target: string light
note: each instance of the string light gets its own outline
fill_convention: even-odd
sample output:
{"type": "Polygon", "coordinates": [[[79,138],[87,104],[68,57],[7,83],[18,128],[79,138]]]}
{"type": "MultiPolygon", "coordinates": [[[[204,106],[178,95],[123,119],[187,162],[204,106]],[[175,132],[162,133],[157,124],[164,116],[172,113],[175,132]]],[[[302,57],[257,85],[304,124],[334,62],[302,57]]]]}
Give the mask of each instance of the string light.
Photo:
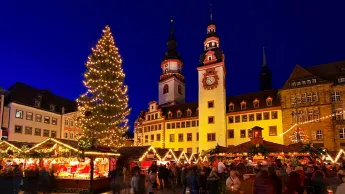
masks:
{"type": "Polygon", "coordinates": [[[91,49],[92,53],[88,57],[87,61],[85,65],[87,70],[84,74],[84,79],[83,83],[88,90],[76,100],[77,102],[79,111],[84,112],[91,112],[91,116],[80,115],[77,120],[78,123],[83,132],[83,136],[88,139],[95,139],[97,145],[116,148],[124,146],[125,139],[122,135],[129,129],[127,118],[131,110],[128,106],[128,87],[124,83],[125,75],[122,68],[122,60],[119,54],[118,49],[115,45],[114,39],[109,26],[106,26],[101,37],[98,41],[95,47],[91,49]]]}
{"type": "Polygon", "coordinates": [[[2,141],[1,140],[0,145],[4,144],[8,145],[11,149],[12,150],[20,151],[22,150],[18,148],[10,143],[6,141],[2,141]]]}
{"type": "Polygon", "coordinates": [[[182,158],[184,155],[184,157],[188,162],[188,158],[185,152],[183,151],[182,151],[177,161],[178,161],[179,163],[182,158]]]}
{"type": "Polygon", "coordinates": [[[174,160],[177,161],[177,158],[172,150],[173,149],[169,149],[168,151],[163,158],[162,161],[166,161],[165,160],[167,157],[169,153],[173,156],[174,160]]]}
{"type": "Polygon", "coordinates": [[[147,151],[143,154],[141,158],[139,158],[139,161],[142,161],[147,155],[150,151],[153,151],[154,153],[157,157],[159,161],[162,161],[161,157],[158,155],[154,147],[152,146],[150,146],[147,151]]]}

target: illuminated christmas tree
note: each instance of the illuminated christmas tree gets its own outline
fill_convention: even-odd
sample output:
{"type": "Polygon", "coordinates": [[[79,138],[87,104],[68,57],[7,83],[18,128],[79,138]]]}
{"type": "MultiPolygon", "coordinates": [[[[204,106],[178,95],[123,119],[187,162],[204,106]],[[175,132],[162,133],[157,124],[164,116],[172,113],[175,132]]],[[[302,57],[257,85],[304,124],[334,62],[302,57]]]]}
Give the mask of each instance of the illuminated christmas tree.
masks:
{"type": "Polygon", "coordinates": [[[83,137],[80,138],[79,145],[83,145],[85,147],[96,146],[119,147],[123,146],[124,142],[123,134],[128,130],[127,117],[130,113],[130,109],[128,106],[128,97],[127,92],[128,88],[124,83],[125,74],[123,73],[121,56],[119,54],[118,49],[115,45],[113,37],[109,26],[105,26],[102,37],[98,41],[95,48],[92,48],[92,52],[88,57],[86,64],[87,69],[84,75],[85,80],[83,82],[88,91],[84,94],[83,94],[77,99],[78,107],[82,114],[78,119],[78,124],[83,131],[83,137]]]}
{"type": "Polygon", "coordinates": [[[304,132],[304,131],[299,128],[296,128],[294,132],[293,131],[292,135],[289,136],[290,141],[294,143],[302,142],[303,143],[308,141],[308,137],[304,132]]]}

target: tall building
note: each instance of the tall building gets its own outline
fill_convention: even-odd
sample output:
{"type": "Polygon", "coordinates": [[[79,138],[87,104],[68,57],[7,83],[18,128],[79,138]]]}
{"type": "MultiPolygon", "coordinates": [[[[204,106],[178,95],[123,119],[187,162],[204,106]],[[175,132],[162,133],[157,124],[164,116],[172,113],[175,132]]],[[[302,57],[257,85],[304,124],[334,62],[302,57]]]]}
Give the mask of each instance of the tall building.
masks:
{"type": "Polygon", "coordinates": [[[281,102],[283,119],[284,139],[285,145],[292,142],[291,136],[295,133],[297,129],[304,132],[309,140],[313,141],[314,145],[326,148],[330,150],[337,150],[345,147],[345,134],[344,105],[343,97],[345,90],[345,61],[319,65],[306,68],[296,65],[289,78],[284,85],[279,91],[281,102]]]}
{"type": "Polygon", "coordinates": [[[4,113],[4,107],[5,99],[8,94],[9,93],[5,90],[0,88],[0,141],[4,135],[5,136],[7,137],[6,131],[4,134],[3,131],[3,126],[7,126],[6,125],[3,121],[5,119],[7,119],[3,117],[4,113]]]}
{"type": "Polygon", "coordinates": [[[40,142],[49,137],[62,138],[61,127],[65,119],[64,116],[65,113],[73,112],[77,110],[76,102],[56,95],[47,90],[41,90],[22,83],[16,83],[8,89],[9,93],[5,101],[5,105],[3,113],[3,126],[6,136],[4,138],[11,141],[30,142],[40,142]]]}
{"type": "Polygon", "coordinates": [[[226,96],[226,71],[225,56],[220,46],[220,38],[217,34],[217,30],[211,14],[210,21],[206,29],[206,37],[204,41],[204,50],[200,56],[199,64],[196,64],[198,75],[198,102],[185,102],[185,84],[182,69],[183,66],[180,54],[176,50],[177,42],[174,35],[174,29],[171,27],[168,43],[168,50],[161,65],[162,71],[160,78],[158,94],[158,102],[154,101],[149,102],[147,110],[141,112],[134,124],[134,145],[151,145],[155,147],[171,148],[177,150],[196,153],[200,151],[214,148],[217,144],[223,146],[235,145],[248,141],[252,134],[251,129],[256,126],[264,127],[263,136],[266,140],[279,143],[283,143],[283,136],[278,135],[283,132],[282,125],[282,116],[280,102],[277,95],[277,90],[272,90],[271,73],[266,63],[266,56],[264,51],[262,70],[259,77],[260,89],[262,91],[236,96],[226,96]]]}

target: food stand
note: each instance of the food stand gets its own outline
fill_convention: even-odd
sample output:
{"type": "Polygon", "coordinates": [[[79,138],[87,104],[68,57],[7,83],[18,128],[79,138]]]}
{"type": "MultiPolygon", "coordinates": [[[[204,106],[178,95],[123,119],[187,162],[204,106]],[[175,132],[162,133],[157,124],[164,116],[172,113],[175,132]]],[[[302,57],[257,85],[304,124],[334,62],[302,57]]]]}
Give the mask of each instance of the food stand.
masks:
{"type": "Polygon", "coordinates": [[[178,160],[178,159],[175,154],[175,152],[171,149],[169,149],[166,153],[162,158],[162,159],[161,163],[172,162],[177,162],[178,160]]]}

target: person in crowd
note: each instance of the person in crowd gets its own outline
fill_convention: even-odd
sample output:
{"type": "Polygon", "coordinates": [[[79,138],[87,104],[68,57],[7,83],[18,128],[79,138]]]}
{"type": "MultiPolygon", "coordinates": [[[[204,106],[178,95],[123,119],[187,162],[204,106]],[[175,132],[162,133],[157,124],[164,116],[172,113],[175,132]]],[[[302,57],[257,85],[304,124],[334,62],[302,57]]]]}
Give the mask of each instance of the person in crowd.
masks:
{"type": "Polygon", "coordinates": [[[307,171],[306,169],[305,173],[304,186],[307,193],[307,194],[311,194],[313,189],[312,190],[311,179],[314,172],[314,166],[311,164],[310,163],[307,167],[307,171]]]}
{"type": "Polygon", "coordinates": [[[224,161],[219,161],[218,164],[218,174],[221,179],[223,179],[224,175],[223,177],[224,171],[228,168],[225,166],[226,160],[222,160],[224,161]]]}
{"type": "Polygon", "coordinates": [[[122,173],[123,175],[123,182],[126,182],[127,178],[127,174],[128,168],[127,170],[127,165],[124,165],[122,173]]]}
{"type": "Polygon", "coordinates": [[[340,174],[339,173],[339,177],[342,181],[342,183],[337,187],[336,192],[335,194],[345,194],[345,177],[344,173],[340,174]]]}
{"type": "Polygon", "coordinates": [[[153,167],[150,171],[149,176],[148,174],[148,179],[147,190],[149,194],[154,194],[154,190],[157,188],[156,177],[156,169],[154,168],[153,167]]]}
{"type": "Polygon", "coordinates": [[[312,176],[311,181],[311,185],[313,190],[313,194],[322,194],[327,193],[327,182],[326,182],[324,173],[319,169],[318,168],[314,168],[316,169],[312,176]]]}
{"type": "Polygon", "coordinates": [[[186,164],[182,167],[181,176],[181,183],[183,186],[183,194],[187,193],[186,192],[187,184],[187,180],[186,178],[188,174],[188,166],[189,168],[188,164],[186,164]]]}
{"type": "Polygon", "coordinates": [[[173,192],[175,192],[176,186],[177,182],[176,184],[177,178],[177,171],[176,167],[174,163],[171,163],[170,167],[169,168],[169,175],[171,186],[173,192]]]}
{"type": "Polygon", "coordinates": [[[268,172],[269,172],[269,176],[273,183],[275,191],[276,194],[280,194],[282,193],[283,185],[282,187],[282,182],[281,178],[277,175],[276,170],[275,171],[274,167],[269,167],[268,172]]]}
{"type": "Polygon", "coordinates": [[[204,172],[203,168],[200,169],[202,169],[199,176],[200,178],[200,194],[206,194],[206,190],[207,180],[208,176],[207,178],[205,171],[204,172]]]}
{"type": "Polygon", "coordinates": [[[44,194],[50,193],[51,190],[50,185],[50,175],[49,171],[47,171],[45,167],[42,167],[39,173],[39,181],[40,189],[43,193],[44,194]]]}
{"type": "Polygon", "coordinates": [[[219,177],[217,175],[217,169],[215,168],[213,168],[211,172],[210,173],[210,174],[207,179],[207,183],[206,187],[208,192],[208,194],[218,194],[220,193],[219,188],[219,177]]]}
{"type": "Polygon", "coordinates": [[[155,162],[154,160],[148,170],[148,173],[150,173],[153,169],[156,173],[158,170],[158,168],[156,160],[155,162]]]}
{"type": "Polygon", "coordinates": [[[305,173],[302,166],[297,166],[295,170],[299,175],[299,187],[298,194],[303,194],[305,190],[305,184],[304,186],[305,177],[305,173]]]}
{"type": "Polygon", "coordinates": [[[269,174],[270,173],[266,170],[262,170],[259,176],[257,176],[254,182],[254,186],[253,189],[254,189],[253,193],[256,194],[275,194],[276,190],[275,192],[274,182],[270,179],[269,174]]]}
{"type": "Polygon", "coordinates": [[[23,177],[23,173],[21,169],[21,166],[17,165],[14,165],[13,171],[14,177],[14,193],[17,194],[18,194],[20,189],[20,185],[22,181],[23,177]]]}
{"type": "Polygon", "coordinates": [[[230,175],[227,179],[226,182],[226,186],[228,190],[239,190],[241,185],[241,182],[239,178],[239,174],[238,171],[232,170],[230,171],[230,175]]]}
{"type": "Polygon", "coordinates": [[[298,193],[300,189],[300,176],[298,172],[296,171],[292,171],[291,169],[291,172],[289,174],[289,178],[287,183],[287,187],[286,189],[289,194],[292,193],[290,194],[298,193]]]}
{"type": "Polygon", "coordinates": [[[139,163],[135,163],[131,170],[131,174],[133,175],[136,173],[134,172],[138,172],[141,173],[141,169],[138,164],[139,163]]]}
{"type": "Polygon", "coordinates": [[[133,194],[137,194],[141,193],[139,191],[139,172],[135,172],[135,173],[131,180],[131,187],[133,191],[133,194]]]}
{"type": "Polygon", "coordinates": [[[163,182],[165,175],[165,166],[161,163],[158,169],[158,176],[159,182],[159,186],[161,190],[164,190],[164,186],[165,182],[164,184],[163,182]]]}
{"type": "Polygon", "coordinates": [[[193,165],[195,166],[192,166],[191,172],[188,174],[186,178],[187,178],[187,184],[190,190],[190,194],[199,194],[200,184],[200,178],[198,174],[197,173],[197,166],[193,165]]]}
{"type": "Polygon", "coordinates": [[[120,194],[121,191],[124,185],[123,179],[122,168],[116,168],[115,173],[115,175],[111,182],[111,186],[110,184],[113,194],[120,194]]]}

